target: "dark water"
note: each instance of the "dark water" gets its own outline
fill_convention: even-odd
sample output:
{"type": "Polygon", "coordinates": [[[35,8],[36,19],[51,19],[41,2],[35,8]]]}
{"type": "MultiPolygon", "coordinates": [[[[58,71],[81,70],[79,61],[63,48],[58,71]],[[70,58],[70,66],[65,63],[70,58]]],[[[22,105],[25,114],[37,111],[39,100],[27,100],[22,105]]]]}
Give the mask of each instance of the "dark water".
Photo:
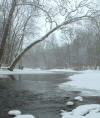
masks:
{"type": "MultiPolygon", "coordinates": [[[[73,99],[73,97],[78,95],[81,92],[77,91],[66,91],[59,89],[58,85],[61,83],[65,82],[70,75],[72,75],[72,73],[62,73],[58,74],[56,73],[54,74],[50,74],[32,75],[16,75],[12,80],[11,77],[7,78],[1,78],[0,81],[0,118],[10,118],[7,113],[9,110],[14,109],[18,109],[22,111],[23,113],[27,113],[32,114],[36,116],[36,118],[60,118],[60,110],[65,109],[69,110],[73,108],[67,108],[65,104],[67,101],[73,99]],[[14,79],[15,77],[15,81],[14,79]]],[[[93,99],[85,98],[85,103],[90,102],[91,104],[91,100],[92,100],[93,103],[93,99]]],[[[77,103],[78,106],[81,103],[77,103]]],[[[96,96],[96,100],[97,102],[97,98],[96,96]]],[[[98,97],[98,101],[99,103],[99,99],[98,97]]]]}

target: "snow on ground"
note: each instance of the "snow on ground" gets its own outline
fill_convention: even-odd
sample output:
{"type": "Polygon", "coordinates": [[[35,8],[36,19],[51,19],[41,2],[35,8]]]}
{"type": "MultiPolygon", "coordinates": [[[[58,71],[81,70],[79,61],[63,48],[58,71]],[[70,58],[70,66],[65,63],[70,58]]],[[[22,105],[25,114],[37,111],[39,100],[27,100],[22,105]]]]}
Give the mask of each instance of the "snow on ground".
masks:
{"type": "Polygon", "coordinates": [[[14,116],[18,115],[21,115],[21,111],[17,110],[11,110],[7,113],[10,115],[16,115],[14,116]]]}
{"type": "Polygon", "coordinates": [[[1,69],[0,72],[0,74],[6,75],[10,75],[21,74],[39,74],[52,73],[47,70],[43,71],[45,70],[34,69],[28,68],[24,68],[23,70],[17,69],[13,69],[15,70],[11,71],[4,69],[6,70],[1,69]]]}
{"type": "Polygon", "coordinates": [[[68,68],[70,69],[52,69],[48,70],[50,71],[59,72],[57,71],[66,72],[79,72],[75,70],[68,68]]]}
{"type": "Polygon", "coordinates": [[[98,95],[98,93],[100,97],[100,71],[98,70],[89,70],[85,71],[80,71],[80,74],[76,74],[69,77],[69,78],[71,81],[66,82],[59,85],[59,86],[61,89],[68,90],[69,87],[69,90],[73,89],[74,90],[78,90],[84,92],[86,94],[87,93],[89,95],[93,94],[94,95],[98,95]]]}
{"type": "Polygon", "coordinates": [[[73,106],[74,104],[74,102],[73,101],[69,101],[65,104],[68,106],[73,106]]]}
{"type": "Polygon", "coordinates": [[[78,96],[74,98],[74,100],[79,101],[83,102],[81,101],[83,101],[83,97],[79,96],[78,96]]]}
{"type": "Polygon", "coordinates": [[[54,69],[48,70],[38,69],[24,68],[23,70],[17,69],[12,70],[14,71],[10,71],[6,69],[0,69],[0,76],[1,74],[4,75],[9,75],[22,74],[46,74],[58,72],[58,73],[61,72],[76,72],[76,71],[69,69],[54,69]]]}
{"type": "Polygon", "coordinates": [[[7,113],[10,114],[8,115],[15,116],[14,118],[35,118],[35,116],[28,114],[21,114],[21,111],[17,110],[11,110],[7,113]]]}
{"type": "Polygon", "coordinates": [[[62,117],[60,118],[100,118],[100,105],[96,104],[90,104],[88,105],[82,105],[78,107],[70,112],[69,112],[62,110],[61,111],[61,115],[62,117]]]}
{"type": "Polygon", "coordinates": [[[36,118],[32,115],[26,115],[28,114],[24,115],[18,115],[13,118],[36,118]]]}

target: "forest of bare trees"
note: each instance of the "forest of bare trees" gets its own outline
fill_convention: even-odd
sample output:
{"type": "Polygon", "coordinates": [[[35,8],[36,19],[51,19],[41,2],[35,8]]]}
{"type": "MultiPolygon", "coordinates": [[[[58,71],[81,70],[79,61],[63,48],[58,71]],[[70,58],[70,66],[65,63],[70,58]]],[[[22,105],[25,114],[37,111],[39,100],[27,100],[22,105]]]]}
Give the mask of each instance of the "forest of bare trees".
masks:
{"type": "Polygon", "coordinates": [[[29,67],[33,67],[38,68],[40,67],[45,69],[45,68],[49,69],[56,68],[67,68],[82,69],[89,68],[93,69],[97,69],[100,65],[100,34],[94,34],[94,33],[89,31],[87,32],[83,31],[79,31],[78,33],[77,31],[77,35],[73,42],[69,45],[70,44],[64,44],[61,46],[60,47],[57,43],[51,44],[51,42],[47,42],[52,46],[50,47],[43,48],[43,44],[38,44],[40,45],[36,46],[35,50],[33,49],[30,50],[29,53],[26,54],[25,59],[23,57],[23,65],[25,65],[29,67]],[[26,63],[29,59],[30,61],[30,63],[26,63]]]}
{"type": "Polygon", "coordinates": [[[74,28],[70,27],[63,31],[62,30],[63,34],[61,38],[65,42],[61,45],[60,46],[58,42],[57,44],[57,40],[54,33],[50,38],[52,39],[39,44],[34,48],[31,49],[30,52],[25,55],[25,60],[23,57],[23,65],[25,65],[29,67],[33,67],[38,68],[39,66],[42,68],[52,69],[53,68],[66,68],[83,69],[88,68],[95,69],[99,69],[100,65],[100,36],[99,29],[100,25],[99,21],[99,17],[98,16],[95,23],[94,20],[88,21],[82,24],[82,22],[78,22],[79,26],[77,29],[76,27],[74,28]],[[27,60],[30,60],[30,63],[26,64],[27,60]],[[98,22],[98,26],[97,28],[97,24],[98,22]]]}
{"type": "Polygon", "coordinates": [[[100,56],[99,52],[100,43],[99,38],[100,38],[99,34],[100,30],[100,23],[98,1],[95,1],[95,5],[92,0],[79,0],[81,1],[73,0],[55,0],[51,2],[50,1],[40,0],[1,0],[0,3],[0,43],[1,41],[0,48],[0,65],[9,67],[10,70],[13,70],[20,60],[24,62],[22,63],[26,66],[28,64],[24,64],[25,60],[29,57],[31,61],[29,65],[33,66],[33,68],[37,67],[48,68],[57,68],[78,67],[91,66],[96,67],[100,65],[100,56]],[[59,47],[58,40],[61,39],[60,43],[61,43],[59,47]],[[45,28],[45,30],[43,34],[39,31],[44,30],[45,28]],[[37,22],[39,18],[40,22],[37,22]],[[42,21],[44,21],[42,25],[41,25],[42,21]],[[52,5],[55,4],[55,7],[52,5]],[[46,30],[46,25],[47,25],[47,29],[46,30]],[[34,45],[39,44],[36,46],[34,45]],[[56,31],[59,30],[59,32],[56,31]],[[45,19],[43,20],[40,19],[45,19]],[[58,39],[56,38],[59,37],[58,39]]]}

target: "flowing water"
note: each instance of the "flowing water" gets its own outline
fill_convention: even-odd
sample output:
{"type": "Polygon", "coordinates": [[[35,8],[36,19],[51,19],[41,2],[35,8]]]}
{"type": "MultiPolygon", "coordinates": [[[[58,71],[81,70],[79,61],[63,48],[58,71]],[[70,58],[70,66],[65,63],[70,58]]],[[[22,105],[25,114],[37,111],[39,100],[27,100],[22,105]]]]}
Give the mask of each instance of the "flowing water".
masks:
{"type": "Polygon", "coordinates": [[[32,114],[36,116],[36,118],[60,118],[60,110],[65,109],[69,110],[73,108],[67,108],[65,104],[66,104],[66,102],[76,96],[81,92],[77,91],[65,91],[61,89],[59,89],[58,85],[61,83],[68,81],[68,77],[74,73],[54,73],[52,74],[47,74],[29,75],[22,75],[10,76],[5,78],[1,78],[0,81],[0,118],[9,118],[11,117],[7,115],[8,111],[14,109],[18,109],[22,111],[22,113],[27,113],[32,114]]]}

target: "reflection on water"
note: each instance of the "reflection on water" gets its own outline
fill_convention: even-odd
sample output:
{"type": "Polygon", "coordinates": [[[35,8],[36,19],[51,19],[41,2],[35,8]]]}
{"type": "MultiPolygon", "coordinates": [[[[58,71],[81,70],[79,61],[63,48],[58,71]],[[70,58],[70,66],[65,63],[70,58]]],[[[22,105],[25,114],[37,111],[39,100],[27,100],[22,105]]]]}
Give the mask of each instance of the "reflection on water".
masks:
{"type": "Polygon", "coordinates": [[[0,81],[0,118],[9,118],[9,116],[7,114],[8,111],[12,109],[18,109],[25,113],[30,113],[35,115],[36,117],[37,118],[50,118],[52,117],[59,118],[59,111],[62,109],[66,109],[65,102],[70,98],[67,96],[71,96],[71,97],[76,94],[78,94],[78,92],[75,93],[67,91],[61,90],[58,88],[58,84],[62,83],[68,80],[65,79],[72,73],[68,73],[66,74],[54,74],[30,75],[19,75],[13,76],[11,75],[6,78],[1,78],[0,81]]]}

